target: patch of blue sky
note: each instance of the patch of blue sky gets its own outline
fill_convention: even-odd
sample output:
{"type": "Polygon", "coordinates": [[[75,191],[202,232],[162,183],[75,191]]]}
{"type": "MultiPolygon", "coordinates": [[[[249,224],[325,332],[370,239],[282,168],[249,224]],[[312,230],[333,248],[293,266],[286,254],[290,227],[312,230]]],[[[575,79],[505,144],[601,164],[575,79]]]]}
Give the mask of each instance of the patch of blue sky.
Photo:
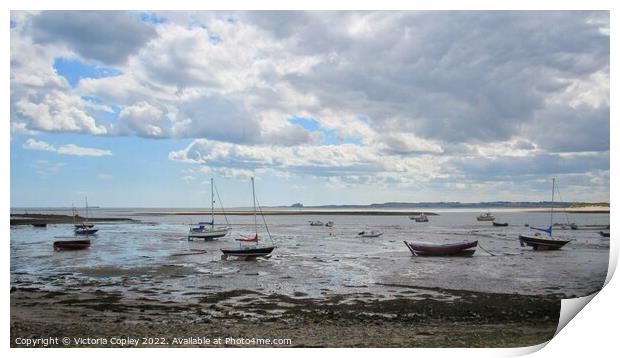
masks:
{"type": "Polygon", "coordinates": [[[223,42],[222,38],[218,35],[214,33],[210,32],[209,33],[209,42],[216,45],[221,43],[223,42]]]}
{"type": "Polygon", "coordinates": [[[208,25],[199,22],[195,22],[195,23],[190,24],[190,28],[193,28],[198,27],[203,29],[207,32],[208,38],[210,43],[217,45],[223,42],[223,40],[220,36],[220,35],[209,29],[208,25]]]}
{"type": "Polygon", "coordinates": [[[56,58],[53,66],[57,73],[65,78],[73,88],[75,87],[82,78],[99,78],[119,76],[123,73],[116,69],[87,64],[75,59],[56,58]]]}
{"type": "Polygon", "coordinates": [[[168,23],[169,21],[166,19],[153,12],[142,12],[141,14],[140,12],[140,17],[141,21],[148,23],[154,24],[156,25],[168,23]]]}
{"type": "Polygon", "coordinates": [[[15,137],[11,142],[11,206],[67,206],[71,204],[83,202],[83,195],[87,194],[91,205],[108,206],[112,205],[159,206],[172,206],[179,197],[191,197],[192,191],[200,187],[184,187],[181,178],[183,174],[182,170],[188,168],[187,164],[167,159],[169,152],[186,147],[192,140],[165,140],[157,141],[136,137],[85,136],[78,134],[44,134],[34,138],[39,141],[44,141],[57,148],[68,144],[111,151],[113,155],[100,157],[65,155],[50,151],[24,149],[23,145],[30,136],[15,137]],[[169,187],[172,183],[179,188],[167,192],[164,188],[169,187]],[[155,198],[152,193],[159,193],[155,198]]]}
{"type": "Polygon", "coordinates": [[[348,137],[339,136],[334,129],[327,129],[321,126],[320,122],[315,119],[311,118],[296,117],[289,120],[289,123],[300,126],[310,131],[323,133],[324,137],[323,145],[334,145],[346,143],[361,145],[363,144],[361,138],[346,136],[348,137]]]}

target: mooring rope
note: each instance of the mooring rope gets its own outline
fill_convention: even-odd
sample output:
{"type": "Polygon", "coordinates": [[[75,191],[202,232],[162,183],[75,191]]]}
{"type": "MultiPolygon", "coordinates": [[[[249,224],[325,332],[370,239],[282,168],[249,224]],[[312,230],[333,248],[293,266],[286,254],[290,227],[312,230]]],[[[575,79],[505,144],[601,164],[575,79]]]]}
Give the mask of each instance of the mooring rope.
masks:
{"type": "Polygon", "coordinates": [[[478,248],[479,247],[484,251],[492,256],[497,256],[497,255],[492,253],[484,248],[482,245],[478,244],[478,248]]]}

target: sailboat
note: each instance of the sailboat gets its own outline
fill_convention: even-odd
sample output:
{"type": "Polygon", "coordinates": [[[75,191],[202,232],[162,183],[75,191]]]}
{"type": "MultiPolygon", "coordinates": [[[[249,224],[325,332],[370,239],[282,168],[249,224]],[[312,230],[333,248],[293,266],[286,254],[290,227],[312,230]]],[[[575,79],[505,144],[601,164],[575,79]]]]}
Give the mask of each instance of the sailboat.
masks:
{"type": "Polygon", "coordinates": [[[477,221],[494,221],[495,219],[495,217],[489,212],[487,212],[482,214],[478,216],[477,217],[477,221]]]}
{"type": "Polygon", "coordinates": [[[232,229],[228,226],[215,226],[214,213],[214,182],[212,177],[211,180],[211,222],[199,222],[197,227],[190,227],[188,236],[188,240],[191,240],[193,238],[203,238],[205,241],[226,236],[232,229]]]}
{"type": "MultiPolygon", "coordinates": [[[[85,206],[86,216],[84,221],[80,224],[76,224],[75,227],[74,231],[76,235],[90,235],[94,234],[99,230],[95,228],[94,229],[94,224],[92,224],[88,223],[89,216],[88,209],[88,204],[86,196],[85,199],[85,206]]],[[[74,214],[74,218],[76,217],[74,214]]]]}
{"type": "Polygon", "coordinates": [[[530,246],[536,251],[549,250],[557,250],[561,248],[571,240],[561,240],[553,238],[553,207],[555,191],[555,178],[552,179],[552,200],[550,214],[550,224],[548,228],[541,228],[531,227],[531,229],[537,230],[548,234],[548,239],[539,233],[532,235],[519,235],[521,247],[530,246]]]}
{"type": "Polygon", "coordinates": [[[409,216],[410,220],[414,220],[416,222],[429,222],[429,220],[427,216],[423,213],[420,214],[416,216],[409,216]]]}
{"type": "MultiPolygon", "coordinates": [[[[260,247],[259,244],[257,213],[257,203],[254,184],[254,177],[251,178],[253,200],[254,218],[255,236],[252,238],[245,237],[236,239],[235,240],[240,242],[239,248],[231,249],[221,249],[223,254],[221,258],[226,259],[230,256],[240,258],[246,260],[252,260],[261,257],[268,257],[275,248],[275,246],[268,246],[260,247]]],[[[268,234],[271,240],[270,233],[261,210],[261,214],[268,234]]]]}
{"type": "Polygon", "coordinates": [[[74,205],[72,203],[72,214],[74,226],[76,228],[88,227],[90,228],[94,227],[94,224],[89,223],[85,222],[78,223],[79,217],[79,215],[76,210],[74,205]]]}

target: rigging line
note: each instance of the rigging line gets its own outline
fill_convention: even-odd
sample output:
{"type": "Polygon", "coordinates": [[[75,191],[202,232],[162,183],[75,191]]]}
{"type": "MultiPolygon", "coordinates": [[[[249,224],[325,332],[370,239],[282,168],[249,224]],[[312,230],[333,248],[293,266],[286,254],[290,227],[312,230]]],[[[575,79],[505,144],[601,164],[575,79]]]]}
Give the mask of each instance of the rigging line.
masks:
{"type": "Polygon", "coordinates": [[[262,210],[262,208],[258,200],[259,199],[256,199],[257,205],[264,223],[269,237],[272,244],[276,244],[275,243],[271,235],[262,210]]]}
{"type": "MultiPolygon", "coordinates": [[[[556,185],[556,189],[560,200],[560,202],[564,202],[564,201],[561,195],[559,188],[560,187],[556,185]]],[[[568,215],[568,213],[565,208],[564,211],[564,212],[566,219],[566,223],[568,224],[570,223],[568,215]]]]}
{"type": "Polygon", "coordinates": [[[227,217],[226,212],[223,206],[223,203],[220,197],[219,192],[217,188],[217,186],[214,182],[214,187],[216,195],[217,195],[218,201],[219,201],[222,212],[225,218],[226,224],[229,225],[230,225],[228,220],[227,217]]]}

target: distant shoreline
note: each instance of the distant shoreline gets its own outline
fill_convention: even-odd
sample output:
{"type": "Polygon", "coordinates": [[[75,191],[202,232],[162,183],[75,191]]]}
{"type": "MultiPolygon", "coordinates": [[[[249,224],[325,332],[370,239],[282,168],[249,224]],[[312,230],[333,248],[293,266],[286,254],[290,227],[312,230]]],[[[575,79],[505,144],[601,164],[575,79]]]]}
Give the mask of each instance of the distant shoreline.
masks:
{"type": "MultiPolygon", "coordinates": [[[[319,210],[281,209],[279,210],[263,210],[262,214],[266,216],[372,216],[417,216],[423,214],[430,216],[442,215],[436,212],[426,211],[369,210],[319,210]]],[[[28,214],[11,214],[10,225],[27,225],[47,223],[53,224],[74,223],[74,218],[70,215],[47,214],[35,213],[30,213],[28,214]]],[[[135,212],[130,216],[200,216],[211,215],[209,210],[189,210],[187,211],[169,211],[135,212]]],[[[553,208],[554,213],[597,214],[610,214],[610,207],[582,207],[580,208],[553,208]]],[[[519,212],[546,213],[551,211],[551,208],[498,208],[489,210],[492,212],[519,212]]],[[[214,211],[214,215],[220,216],[224,215],[235,216],[247,216],[254,215],[254,212],[250,210],[238,210],[222,211],[214,211]]],[[[135,219],[114,217],[94,217],[89,219],[90,222],[111,222],[120,221],[137,222],[135,219]]],[[[84,220],[84,218],[78,217],[78,221],[84,220]]]]}
{"type": "MultiPolygon", "coordinates": [[[[422,214],[430,216],[439,215],[438,213],[423,211],[374,211],[366,210],[265,210],[257,213],[268,216],[285,216],[314,215],[341,215],[364,216],[416,216],[422,214]]],[[[210,215],[212,211],[189,211],[179,212],[164,211],[160,212],[143,212],[135,213],[136,216],[180,216],[203,215],[210,215]]],[[[215,211],[214,214],[218,215],[243,216],[254,215],[254,211],[244,210],[233,210],[229,211],[215,211]]]]}

